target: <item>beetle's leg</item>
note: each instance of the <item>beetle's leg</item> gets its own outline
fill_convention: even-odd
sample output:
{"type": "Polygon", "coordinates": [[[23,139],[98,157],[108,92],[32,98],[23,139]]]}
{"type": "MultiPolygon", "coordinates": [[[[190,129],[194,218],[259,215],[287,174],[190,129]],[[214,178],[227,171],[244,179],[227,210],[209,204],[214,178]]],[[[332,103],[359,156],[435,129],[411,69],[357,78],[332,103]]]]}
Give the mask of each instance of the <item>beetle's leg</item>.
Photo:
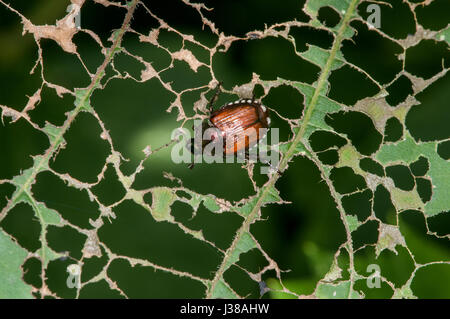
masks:
{"type": "Polygon", "coordinates": [[[207,109],[210,111],[208,112],[212,112],[213,105],[217,99],[219,94],[220,94],[220,88],[222,84],[223,83],[219,81],[215,89],[215,93],[214,94],[209,102],[207,109]]]}
{"type": "Polygon", "coordinates": [[[194,167],[195,163],[193,162],[194,163],[190,163],[188,166],[188,168],[192,170],[194,167]]]}

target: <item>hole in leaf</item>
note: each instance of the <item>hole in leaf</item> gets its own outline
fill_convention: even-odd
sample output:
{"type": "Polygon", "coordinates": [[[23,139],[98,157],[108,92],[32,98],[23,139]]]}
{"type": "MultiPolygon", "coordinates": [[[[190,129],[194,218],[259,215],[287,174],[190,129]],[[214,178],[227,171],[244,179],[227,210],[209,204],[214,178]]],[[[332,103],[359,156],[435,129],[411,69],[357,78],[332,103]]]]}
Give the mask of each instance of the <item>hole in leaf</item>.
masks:
{"type": "Polygon", "coordinates": [[[414,46],[407,49],[405,61],[405,70],[419,77],[426,79],[430,78],[441,71],[442,69],[450,67],[450,53],[448,50],[448,44],[441,42],[437,42],[433,40],[422,40],[421,42],[414,46]]]}
{"type": "Polygon", "coordinates": [[[372,174],[373,174],[377,175],[384,178],[385,174],[383,166],[371,158],[367,157],[368,158],[362,158],[360,161],[360,168],[363,170],[372,174]]]}
{"type": "Polygon", "coordinates": [[[214,57],[213,70],[215,74],[222,74],[222,79],[226,87],[232,87],[250,81],[252,77],[252,73],[256,73],[260,75],[261,79],[268,80],[276,79],[278,77],[291,80],[312,83],[317,80],[316,74],[320,71],[319,67],[299,57],[295,52],[292,44],[281,38],[266,38],[259,40],[255,40],[247,42],[239,41],[233,43],[227,52],[218,52],[214,57]]]}
{"type": "MultiPolygon", "coordinates": [[[[263,86],[259,84],[258,84],[254,86],[253,94],[254,94],[256,99],[261,99],[264,94],[265,94],[263,86]]],[[[303,95],[301,95],[301,98],[303,98],[303,95]]],[[[270,96],[270,93],[272,90],[269,93],[270,96]]]]}
{"type": "Polygon", "coordinates": [[[263,103],[269,107],[273,108],[283,116],[292,119],[296,119],[301,117],[304,107],[303,103],[304,99],[303,95],[297,90],[290,86],[283,85],[271,89],[268,95],[263,99],[263,103]]]}
{"type": "MultiPolygon", "coordinates": [[[[88,29],[92,31],[99,36],[105,46],[111,43],[107,40],[111,35],[111,30],[115,30],[120,28],[124,17],[124,13],[123,8],[118,7],[113,5],[107,6],[102,5],[99,3],[89,1],[84,3],[82,8],[81,27],[84,29],[88,29]],[[99,23],[99,17],[109,17],[101,23],[99,23]]],[[[148,20],[152,19],[148,14],[148,20]]]]}
{"type": "Polygon", "coordinates": [[[332,147],[336,147],[339,148],[345,145],[347,142],[345,139],[334,133],[328,131],[324,131],[320,130],[321,131],[316,131],[311,135],[309,139],[312,147],[315,152],[318,152],[326,150],[332,147]]]}
{"type": "Polygon", "coordinates": [[[97,69],[102,63],[104,59],[104,55],[101,53],[99,46],[95,40],[88,34],[84,32],[78,32],[73,36],[72,40],[74,44],[75,44],[77,48],[77,52],[80,56],[90,73],[95,73],[97,69]],[[99,48],[98,50],[92,50],[96,47],[99,48]]]}
{"type": "MultiPolygon", "coordinates": [[[[121,299],[126,298],[117,291],[118,290],[113,290],[105,279],[103,279],[96,282],[92,282],[88,284],[83,286],[82,290],[80,292],[79,298],[84,299],[96,299],[96,296],[101,296],[106,299],[121,299]]],[[[84,273],[84,266],[83,268],[83,275],[84,273]]]]}
{"type": "Polygon", "coordinates": [[[402,75],[388,87],[387,90],[389,94],[386,98],[386,100],[391,106],[395,106],[402,102],[406,99],[408,95],[413,94],[412,84],[410,80],[404,75],[402,75]]]}
{"type": "MultiPolygon", "coordinates": [[[[276,298],[287,299],[297,299],[299,298],[290,293],[274,291],[275,290],[281,290],[282,288],[278,279],[275,270],[268,270],[262,274],[262,281],[268,288],[273,290],[268,290],[262,297],[262,299],[272,299],[276,298]]],[[[309,290],[311,294],[314,290],[315,286],[312,286],[309,290]]]]}
{"type": "Polygon", "coordinates": [[[329,78],[330,88],[329,97],[334,100],[347,105],[354,105],[357,101],[366,97],[375,95],[378,91],[378,87],[370,81],[367,77],[356,70],[346,65],[332,72],[329,78]],[[352,88],[349,90],[349,83],[351,83],[352,88]]]}
{"type": "Polygon", "coordinates": [[[376,216],[384,223],[387,224],[397,225],[396,212],[394,205],[392,203],[388,190],[382,185],[378,185],[378,186],[375,192],[373,208],[376,216]]]}
{"type": "Polygon", "coordinates": [[[171,52],[176,52],[183,48],[182,47],[183,41],[182,37],[178,34],[174,32],[166,30],[167,29],[161,29],[159,33],[158,38],[157,40],[159,45],[164,48],[165,48],[171,52]]]}
{"type": "MultiPolygon", "coordinates": [[[[357,273],[362,275],[367,276],[373,275],[377,269],[372,267],[378,265],[382,273],[383,266],[379,263],[375,253],[375,246],[365,246],[364,248],[360,248],[359,250],[355,252],[355,269],[357,273]]],[[[368,279],[356,281],[355,286],[355,290],[357,285],[363,288],[362,290],[366,296],[372,296],[375,298],[392,298],[393,290],[388,285],[382,281],[380,283],[380,288],[368,288],[368,279]]],[[[375,283],[374,280],[370,280],[371,283],[375,283]]]]}
{"type": "Polygon", "coordinates": [[[204,207],[204,203],[200,205],[194,218],[191,218],[192,212],[192,208],[187,208],[186,205],[181,206],[178,201],[173,204],[172,211],[173,215],[178,219],[183,221],[183,225],[194,230],[201,230],[206,239],[213,242],[216,246],[222,249],[227,249],[231,244],[235,233],[243,219],[235,214],[223,213],[217,214],[212,212],[204,207]],[[178,207],[182,208],[185,216],[182,218],[177,210],[178,207]]]}
{"type": "MultiPolygon", "coordinates": [[[[207,1],[206,6],[210,8],[214,8],[214,10],[202,10],[202,14],[213,22],[218,29],[225,34],[237,36],[243,36],[248,32],[255,30],[264,30],[265,24],[269,25],[292,20],[302,21],[307,22],[309,18],[302,9],[302,2],[291,0],[283,2],[283,6],[274,5],[270,2],[264,2],[256,0],[233,2],[225,1],[207,1]]],[[[172,6],[165,5],[166,1],[162,4],[157,4],[157,6],[168,7],[163,18],[170,17],[172,22],[178,18],[175,17],[180,16],[180,18],[187,13],[181,11],[177,14],[174,13],[172,6]]],[[[195,17],[199,21],[201,21],[196,12],[192,12],[191,16],[195,17]]],[[[197,25],[195,29],[199,29],[202,25],[197,25]]],[[[205,25],[205,30],[210,30],[205,25]]],[[[181,26],[183,24],[177,23],[181,26]]]]}
{"type": "Polygon", "coordinates": [[[29,112],[31,118],[33,122],[37,124],[41,127],[44,127],[46,122],[49,122],[57,126],[62,126],[66,118],[65,113],[69,111],[73,108],[73,96],[69,94],[63,95],[63,98],[58,97],[55,90],[44,86],[41,92],[41,101],[34,109],[29,112]]]}
{"type": "MultiPolygon", "coordinates": [[[[446,0],[436,0],[422,5],[418,5],[415,9],[418,22],[420,24],[426,29],[433,30],[440,30],[444,28],[448,25],[449,21],[448,13],[450,12],[450,3],[446,0]]],[[[417,2],[422,2],[421,0],[417,2]]]]}
{"type": "MultiPolygon", "coordinates": [[[[356,280],[354,287],[355,291],[362,292],[364,293],[365,299],[388,299],[392,298],[393,292],[392,288],[389,285],[389,284],[383,281],[380,282],[380,286],[375,289],[371,288],[368,287],[367,283],[367,279],[362,279],[360,280],[356,280]]],[[[373,272],[371,273],[367,273],[367,276],[371,274],[373,274],[373,272]]]]}
{"type": "MultiPolygon", "coordinates": [[[[314,282],[322,278],[329,269],[333,256],[333,252],[339,248],[341,242],[345,241],[345,230],[339,217],[339,213],[328,186],[324,183],[319,170],[313,162],[303,157],[296,157],[294,161],[289,164],[289,174],[283,174],[277,184],[284,199],[293,203],[289,205],[268,205],[262,212],[262,219],[268,218],[267,222],[262,220],[252,224],[250,230],[263,248],[278,264],[281,269],[288,266],[292,271],[286,277],[293,280],[300,278],[308,283],[302,293],[313,293],[315,286],[314,282]],[[293,264],[289,261],[290,257],[285,257],[290,256],[295,259],[299,258],[305,262],[293,264]],[[310,265],[320,265],[320,269],[316,272],[316,266],[312,267],[310,265]],[[320,233],[317,229],[321,229],[320,233]]],[[[297,292],[298,288],[293,287],[297,292]]]]}
{"type": "Polygon", "coordinates": [[[450,158],[450,140],[446,140],[448,141],[444,141],[438,144],[437,151],[438,155],[443,159],[445,160],[449,160],[450,158]]]}
{"type": "MultiPolygon", "coordinates": [[[[138,5],[135,10],[133,14],[133,17],[130,22],[131,29],[138,32],[146,35],[154,29],[159,27],[160,25],[155,17],[152,17],[148,12],[144,6],[142,6],[138,5]]],[[[127,46],[123,45],[125,46],[123,47],[129,47],[127,46]]]]}
{"type": "Polygon", "coordinates": [[[76,88],[85,87],[89,85],[90,79],[88,73],[78,71],[74,72],[74,70],[79,70],[83,67],[78,57],[74,54],[69,54],[60,47],[56,41],[49,39],[43,38],[39,40],[42,48],[42,52],[43,62],[45,67],[43,72],[46,80],[51,83],[54,83],[64,87],[70,90],[74,90],[76,88]]]}
{"type": "Polygon", "coordinates": [[[375,220],[368,220],[363,224],[358,227],[352,234],[353,244],[355,250],[365,245],[375,244],[378,239],[378,232],[379,222],[375,220]]]}
{"type": "Polygon", "coordinates": [[[204,296],[205,292],[205,288],[201,282],[191,279],[185,276],[181,277],[167,271],[158,270],[152,267],[135,266],[131,266],[127,260],[120,259],[116,259],[111,262],[107,272],[108,277],[118,285],[128,298],[200,298],[204,296]],[[165,286],[165,290],[160,288],[165,286]]]}
{"type": "Polygon", "coordinates": [[[385,141],[388,142],[395,142],[399,140],[402,137],[403,133],[403,127],[399,120],[395,117],[391,117],[386,121],[385,132],[385,141]]]}
{"type": "MultiPolygon", "coordinates": [[[[181,95],[181,102],[184,108],[185,112],[187,116],[194,116],[195,114],[193,107],[194,109],[194,104],[198,101],[200,100],[200,93],[203,93],[207,91],[205,88],[204,90],[186,91],[181,95]]],[[[210,98],[207,93],[205,96],[207,100],[207,102],[202,107],[206,108],[210,98]]],[[[214,105],[213,104],[213,109],[216,109],[220,107],[220,106],[217,102],[219,102],[219,98],[214,105]]],[[[202,112],[200,110],[196,110],[197,114],[202,112]]],[[[190,126],[186,128],[190,129],[190,126]]]]}
{"type": "Polygon", "coordinates": [[[19,244],[30,252],[34,252],[41,247],[40,239],[41,225],[36,217],[35,213],[29,204],[19,203],[9,211],[5,218],[0,223],[1,228],[15,238],[19,244]]]}
{"type": "MultiPolygon", "coordinates": [[[[177,200],[171,205],[170,210],[170,214],[174,217],[177,222],[180,222],[191,229],[195,230],[199,230],[198,224],[196,228],[190,224],[185,224],[192,222],[194,218],[194,214],[193,209],[189,204],[177,200]]],[[[144,201],[151,207],[153,198],[152,193],[147,193],[144,197],[144,201]]]]}
{"type": "MultiPolygon", "coordinates": [[[[437,260],[442,260],[443,254],[447,256],[448,254],[448,238],[438,238],[431,234],[427,234],[425,217],[422,211],[408,210],[399,214],[399,220],[400,232],[404,237],[406,242],[417,263],[422,264],[433,262],[437,260]]],[[[435,286],[439,287],[440,285],[435,286]]]]}
{"type": "MultiPolygon", "coordinates": [[[[374,5],[378,6],[380,15],[380,30],[397,39],[404,39],[410,34],[415,34],[415,24],[414,17],[407,3],[406,3],[401,0],[390,0],[389,5],[384,3],[377,3],[374,5]]],[[[368,10],[368,6],[375,3],[369,2],[362,2],[358,7],[358,11],[365,20],[366,20],[375,13],[373,9],[368,10]]]]}
{"type": "Polygon", "coordinates": [[[2,150],[2,154],[7,154],[7,156],[0,156],[0,164],[2,168],[0,171],[0,179],[8,179],[20,174],[23,170],[33,166],[33,161],[32,156],[44,153],[49,146],[49,141],[46,135],[40,131],[34,129],[25,119],[21,118],[16,122],[12,124],[8,124],[9,120],[4,116],[4,121],[5,125],[2,124],[0,119],[0,149],[2,150]],[[19,140],[18,137],[26,137],[19,140]]]}
{"type": "MultiPolygon", "coordinates": [[[[50,291],[58,296],[58,298],[66,298],[71,299],[76,298],[76,293],[77,289],[69,288],[67,284],[68,275],[67,268],[69,265],[74,264],[74,260],[69,258],[61,259],[63,258],[58,258],[58,259],[50,261],[46,269],[46,276],[45,283],[50,291]]],[[[66,240],[70,241],[73,239],[67,238],[62,240],[66,240]]]]}
{"type": "MultiPolygon", "coordinates": [[[[270,128],[278,128],[278,135],[279,141],[285,141],[289,140],[292,136],[292,132],[288,122],[279,116],[275,112],[271,112],[269,113],[271,121],[270,128]]],[[[291,108],[291,112],[301,112],[303,106],[297,103],[293,105],[287,104],[287,106],[291,108]]],[[[270,143],[273,135],[273,131],[269,130],[267,134],[267,142],[270,143]]],[[[268,107],[274,108],[278,112],[277,108],[279,104],[275,104],[263,103],[268,107]]],[[[301,117],[301,113],[297,113],[297,117],[301,117]]],[[[283,116],[283,113],[280,114],[283,116]]]]}
{"type": "Polygon", "coordinates": [[[418,191],[420,197],[424,203],[428,202],[431,198],[432,196],[432,185],[431,181],[425,178],[416,178],[417,189],[417,193],[418,191]]]}
{"type": "Polygon", "coordinates": [[[303,52],[307,50],[307,44],[314,45],[322,48],[327,49],[331,48],[333,41],[333,36],[328,32],[324,30],[313,29],[308,27],[292,27],[289,34],[295,39],[296,46],[297,52],[303,52]]]}
{"type": "Polygon", "coordinates": [[[25,262],[22,267],[23,269],[23,278],[26,283],[36,288],[41,288],[42,286],[42,280],[41,276],[42,264],[40,260],[38,258],[32,257],[33,258],[28,258],[25,262]]]}
{"type": "Polygon", "coordinates": [[[427,172],[429,168],[429,163],[426,157],[420,156],[419,159],[409,165],[410,168],[412,173],[416,176],[424,176],[427,172]]]}
{"type": "Polygon", "coordinates": [[[105,172],[103,179],[97,184],[93,187],[91,189],[101,203],[106,206],[110,205],[117,201],[121,200],[126,193],[122,183],[119,180],[113,165],[109,165],[105,172]]]}
{"type": "Polygon", "coordinates": [[[409,252],[406,247],[401,246],[397,245],[395,249],[397,253],[394,252],[388,249],[384,249],[380,254],[377,260],[381,268],[381,275],[395,285],[395,287],[401,287],[407,282],[415,268],[414,262],[409,252]]]}
{"type": "MultiPolygon", "coordinates": [[[[58,226],[49,225],[47,228],[47,240],[49,245],[54,251],[59,253],[68,252],[71,257],[79,260],[82,256],[82,250],[86,241],[87,236],[79,232],[75,229],[69,226],[57,227],[58,226]]],[[[73,261],[70,262],[73,263],[73,261]]]]}
{"type": "Polygon", "coordinates": [[[141,62],[137,60],[133,57],[123,52],[118,52],[114,57],[114,65],[117,70],[118,71],[122,74],[126,74],[126,72],[130,74],[133,78],[140,79],[141,75],[141,71],[145,70],[145,66],[141,62]]]}
{"type": "Polygon", "coordinates": [[[338,162],[339,158],[339,156],[337,150],[331,149],[333,150],[329,150],[322,152],[317,153],[319,159],[323,164],[328,165],[334,165],[338,162]]]}
{"type": "Polygon", "coordinates": [[[192,54],[196,57],[198,61],[202,63],[209,64],[210,60],[210,52],[208,51],[203,47],[197,44],[190,41],[185,41],[184,44],[184,48],[192,52],[192,54]]]}
{"type": "Polygon", "coordinates": [[[113,223],[105,222],[98,232],[98,237],[109,249],[118,254],[150,260],[156,264],[166,267],[172,267],[181,271],[185,271],[204,278],[208,278],[214,274],[213,270],[215,269],[220,261],[220,257],[215,250],[208,244],[202,241],[195,239],[192,235],[183,231],[178,225],[164,221],[157,222],[150,213],[144,208],[129,200],[126,200],[114,208],[116,218],[113,223]],[[202,260],[202,263],[198,264],[198,260],[202,260]]]}
{"type": "Polygon", "coordinates": [[[357,151],[364,155],[369,155],[375,152],[379,147],[382,140],[382,136],[375,128],[374,124],[368,116],[360,112],[348,111],[350,112],[340,112],[331,114],[327,117],[325,117],[325,122],[339,132],[347,134],[348,138],[351,140],[357,151]]]}
{"type": "Polygon", "coordinates": [[[144,61],[151,62],[152,67],[157,71],[161,71],[161,70],[170,66],[172,60],[170,54],[162,48],[148,42],[142,42],[139,40],[139,36],[133,33],[125,33],[122,42],[122,46],[126,48],[132,54],[142,57],[144,61]]]}
{"type": "Polygon", "coordinates": [[[428,228],[429,228],[431,232],[435,232],[440,236],[446,236],[448,233],[450,222],[450,212],[446,212],[444,213],[438,214],[434,216],[430,217],[427,218],[428,228]]]}
{"type": "Polygon", "coordinates": [[[366,218],[370,216],[371,212],[371,203],[373,196],[372,191],[368,189],[368,190],[350,195],[344,196],[342,198],[342,204],[344,208],[346,213],[350,215],[357,215],[358,221],[362,222],[366,220],[366,218]]]}
{"type": "Polygon", "coordinates": [[[101,253],[101,257],[93,256],[89,258],[84,258],[83,261],[83,265],[81,277],[81,281],[84,282],[91,280],[91,279],[99,274],[109,261],[109,257],[106,252],[104,248],[100,246],[101,253]]]}
{"type": "Polygon", "coordinates": [[[412,280],[411,288],[417,298],[438,299],[443,299],[447,298],[450,294],[450,285],[443,285],[442,283],[450,282],[450,265],[446,264],[431,264],[426,267],[418,268],[412,280]]]}
{"type": "Polygon", "coordinates": [[[342,278],[342,280],[349,280],[350,276],[348,269],[348,266],[350,262],[350,260],[348,252],[346,249],[341,249],[340,252],[337,263],[340,269],[341,267],[342,271],[342,274],[341,272],[342,278]]]}
{"type": "Polygon", "coordinates": [[[396,187],[406,191],[411,191],[414,187],[414,179],[408,167],[401,165],[394,165],[396,166],[392,166],[386,167],[386,175],[392,178],[396,187]]]}
{"type": "Polygon", "coordinates": [[[57,156],[54,162],[49,164],[53,169],[61,173],[69,173],[72,177],[80,180],[84,182],[97,182],[97,176],[101,171],[105,163],[106,158],[110,148],[108,142],[100,138],[101,129],[96,119],[90,113],[82,113],[77,116],[77,120],[71,125],[70,129],[64,137],[67,143],[66,148],[62,149],[57,156]]]}
{"type": "Polygon", "coordinates": [[[249,271],[254,273],[258,273],[261,269],[268,265],[268,262],[259,249],[251,249],[250,251],[241,254],[239,260],[238,265],[249,271]]]}
{"type": "Polygon", "coordinates": [[[446,139],[450,138],[450,133],[448,128],[448,124],[450,120],[450,113],[448,110],[448,101],[450,101],[450,76],[448,75],[433,83],[423,91],[416,95],[416,99],[422,104],[418,105],[414,105],[407,113],[405,123],[409,131],[416,141],[430,141],[446,139]]]}
{"type": "Polygon", "coordinates": [[[352,169],[348,167],[344,167],[342,168],[333,168],[331,172],[330,177],[336,190],[337,191],[342,194],[346,194],[360,190],[364,190],[367,186],[363,177],[354,173],[352,169]]]}
{"type": "Polygon", "coordinates": [[[194,72],[186,61],[175,60],[171,68],[161,73],[161,78],[163,82],[170,82],[175,78],[179,80],[172,83],[171,85],[174,90],[178,92],[183,91],[189,89],[193,87],[199,87],[206,84],[210,79],[210,71],[207,67],[203,66],[199,66],[196,73],[194,72]]]}
{"type": "MultiPolygon", "coordinates": [[[[381,83],[390,83],[402,69],[402,62],[396,57],[403,52],[403,48],[398,44],[382,36],[374,30],[369,30],[367,26],[359,21],[354,21],[349,24],[356,29],[356,35],[352,37],[352,40],[344,40],[342,43],[342,51],[347,61],[356,65],[366,71],[372,78],[381,83]]],[[[349,91],[359,90],[367,87],[371,89],[360,92],[365,97],[374,95],[378,90],[377,86],[365,75],[353,69],[354,74],[358,72],[359,76],[353,80],[352,78],[347,78],[341,85],[349,91]],[[365,87],[361,84],[354,81],[368,82],[365,87]],[[351,84],[351,89],[348,88],[351,84]]],[[[382,20],[385,18],[382,15],[382,20]]]]}
{"type": "Polygon", "coordinates": [[[245,296],[248,298],[258,298],[260,295],[260,291],[258,283],[250,278],[247,273],[243,270],[239,268],[234,265],[232,265],[224,274],[223,278],[233,289],[237,294],[241,296],[245,296]]]}
{"type": "Polygon", "coordinates": [[[339,22],[341,19],[340,15],[332,7],[326,6],[325,7],[321,7],[318,12],[318,17],[317,17],[320,22],[326,26],[332,28],[336,26],[339,22]]]}
{"type": "Polygon", "coordinates": [[[100,214],[97,204],[89,199],[87,192],[81,192],[77,189],[73,187],[69,187],[59,178],[50,172],[46,171],[39,174],[36,179],[36,183],[32,186],[32,190],[36,199],[37,200],[43,202],[49,208],[56,210],[64,219],[70,223],[86,229],[91,229],[92,227],[89,221],[90,219],[95,220],[100,214]]]}

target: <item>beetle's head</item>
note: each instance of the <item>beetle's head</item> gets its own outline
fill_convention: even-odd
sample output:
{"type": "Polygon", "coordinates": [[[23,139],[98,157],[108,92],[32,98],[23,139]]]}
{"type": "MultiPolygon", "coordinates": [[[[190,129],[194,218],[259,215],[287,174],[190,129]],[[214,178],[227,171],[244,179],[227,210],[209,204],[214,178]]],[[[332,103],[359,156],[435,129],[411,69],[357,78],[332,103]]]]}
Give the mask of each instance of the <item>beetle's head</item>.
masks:
{"type": "Polygon", "coordinates": [[[220,142],[223,137],[222,132],[209,121],[202,121],[201,125],[193,126],[194,134],[194,138],[192,138],[186,143],[186,147],[194,156],[202,154],[204,149],[208,144],[220,142]]]}

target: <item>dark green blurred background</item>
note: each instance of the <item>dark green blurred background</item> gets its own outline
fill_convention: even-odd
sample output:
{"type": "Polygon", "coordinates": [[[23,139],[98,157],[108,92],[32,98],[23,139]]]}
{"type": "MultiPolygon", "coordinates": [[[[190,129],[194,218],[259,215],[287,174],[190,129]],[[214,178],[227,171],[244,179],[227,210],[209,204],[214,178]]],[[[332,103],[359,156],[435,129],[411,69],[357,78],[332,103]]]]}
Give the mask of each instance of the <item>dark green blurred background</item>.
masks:
{"type": "MultiPolygon", "coordinates": [[[[296,157],[276,185],[283,199],[292,204],[266,206],[261,212],[266,220],[252,225],[251,230],[267,253],[287,272],[282,274],[286,287],[300,294],[310,294],[329,268],[336,250],[347,238],[334,201],[315,164],[303,157],[296,157]]],[[[165,112],[175,97],[154,78],[144,83],[120,79],[112,79],[105,88],[94,92],[91,103],[110,133],[115,147],[128,161],[120,166],[124,174],[131,174],[144,156],[142,150],[149,144],[154,149],[169,142],[172,130],[180,126],[175,108],[172,113],[165,112]]],[[[156,264],[188,272],[204,278],[212,278],[222,256],[211,247],[186,235],[174,224],[155,222],[147,211],[131,201],[126,201],[113,211],[118,218],[106,222],[99,232],[99,239],[116,254],[147,259],[156,264]]],[[[234,42],[228,51],[215,53],[211,70],[227,90],[250,81],[254,72],[264,80],[274,80],[278,77],[312,84],[318,77],[320,68],[296,56],[292,43],[279,37],[234,42]]],[[[184,186],[202,194],[212,194],[230,201],[237,201],[255,194],[246,170],[239,165],[201,164],[191,171],[183,164],[173,164],[169,147],[149,157],[132,187],[138,189],[176,185],[162,176],[164,171],[182,179],[184,186]]],[[[40,66],[33,74],[29,74],[39,54],[32,35],[22,35],[21,18],[0,4],[0,103],[20,111],[42,83],[40,66]]],[[[288,20],[309,21],[302,9],[303,1],[254,1],[205,1],[206,6],[215,9],[204,14],[224,34],[242,37],[248,32],[288,20]]],[[[51,168],[60,173],[67,173],[83,182],[95,183],[110,151],[108,143],[100,138],[101,129],[93,116],[85,112],[78,116],[65,137],[67,144],[51,163],[51,168]]],[[[109,267],[108,274],[129,297],[204,297],[204,287],[197,282],[139,266],[132,268],[126,260],[116,260],[109,267]]],[[[383,85],[391,82],[402,69],[402,62],[395,56],[403,52],[400,46],[372,31],[358,20],[350,24],[358,31],[353,41],[343,41],[342,51],[347,60],[362,68],[383,85]]],[[[450,137],[449,123],[450,79],[447,74],[415,97],[422,105],[414,106],[407,115],[406,126],[414,138],[421,141],[444,140],[450,137]]],[[[33,164],[31,156],[43,153],[50,146],[47,137],[22,119],[13,124],[5,117],[0,128],[0,179],[10,179],[33,164]]],[[[89,229],[89,220],[99,217],[98,207],[85,193],[69,187],[51,172],[40,173],[32,188],[35,198],[53,208],[72,224],[89,229]]],[[[204,236],[223,250],[228,248],[243,219],[232,213],[214,214],[201,205],[194,218],[191,206],[176,201],[172,208],[172,215],[189,228],[203,231],[204,236]]],[[[449,240],[428,235],[423,214],[414,210],[400,214],[398,221],[409,248],[419,263],[450,260],[449,240]]],[[[45,80],[71,89],[86,87],[91,81],[76,56],[66,53],[52,40],[42,39],[45,80]]],[[[196,11],[179,1],[152,1],[147,3],[152,12],[181,32],[194,35],[196,40],[209,47],[216,45],[217,37],[201,21],[196,11]]],[[[386,250],[376,260],[373,245],[356,252],[356,270],[365,275],[367,264],[381,264],[382,275],[399,287],[406,283],[415,267],[405,247],[397,247],[398,255],[386,250]]],[[[350,112],[332,115],[326,120],[337,132],[345,133],[362,154],[369,156],[378,149],[382,139],[369,118],[361,113],[350,112]]],[[[405,70],[417,76],[428,79],[450,64],[448,45],[443,41],[425,40],[407,50],[405,70]]],[[[379,92],[377,87],[362,74],[347,66],[331,73],[329,98],[348,105],[379,92]]],[[[103,6],[87,0],[81,10],[81,27],[96,32],[106,47],[112,30],[120,27],[125,13],[123,9],[103,6]]],[[[22,204],[14,208],[0,226],[30,252],[39,249],[39,225],[28,205],[22,204]]],[[[374,196],[369,189],[343,202],[346,210],[363,220],[369,215],[372,197],[376,216],[386,223],[396,223],[396,213],[386,191],[381,188],[374,196]]],[[[423,298],[450,296],[450,265],[434,265],[417,271],[412,286],[415,296],[423,298]]],[[[74,98],[69,95],[59,98],[53,89],[43,88],[39,105],[30,114],[32,121],[42,127],[46,121],[59,126],[63,124],[66,112],[73,109],[74,98]]],[[[407,5],[399,1],[390,1],[392,8],[381,6],[381,30],[395,38],[402,39],[415,32],[415,21],[407,5]]],[[[8,1],[35,24],[52,24],[65,15],[69,1],[8,1]]],[[[209,69],[203,66],[195,74],[185,62],[174,60],[174,67],[160,73],[161,79],[170,83],[175,91],[207,85],[211,79],[209,69]]],[[[262,101],[286,118],[299,119],[304,107],[303,96],[286,85],[272,90],[262,101]]],[[[79,259],[86,238],[72,227],[50,228],[47,235],[51,247],[58,252],[68,251],[73,259],[79,259]]],[[[126,33],[122,47],[146,60],[158,71],[169,67],[171,59],[167,52],[148,43],[140,43],[136,34],[126,33]]],[[[450,2],[439,0],[426,7],[416,9],[417,21],[428,30],[440,30],[449,24],[450,2]]],[[[327,32],[304,27],[291,28],[290,34],[299,52],[313,44],[329,50],[334,39],[327,32]]],[[[91,189],[105,206],[121,199],[125,193],[113,168],[108,167],[104,180],[91,189]]],[[[66,267],[74,261],[57,259],[48,265],[48,286],[61,297],[72,298],[76,292],[66,287],[66,267]]],[[[94,73],[103,60],[99,47],[86,33],[80,32],[73,37],[78,51],[90,72],[94,73]]],[[[259,298],[259,287],[240,269],[233,265],[224,277],[239,294],[259,298]]],[[[394,107],[412,93],[412,84],[405,76],[388,86],[388,103],[394,107]]],[[[354,233],[355,248],[376,243],[378,222],[368,222],[354,233]]],[[[121,52],[114,60],[115,69],[139,78],[143,65],[121,52]]],[[[145,35],[159,24],[140,7],[134,16],[130,27],[145,35]]],[[[102,281],[82,288],[81,297],[120,297],[102,281]]],[[[254,250],[241,256],[240,265],[255,273],[267,264],[261,253],[254,250]]],[[[314,134],[310,141],[315,151],[344,144],[335,134],[314,134]]],[[[428,219],[428,229],[441,235],[450,233],[449,212],[428,219]]],[[[40,262],[33,257],[25,263],[25,281],[40,288],[40,262]]],[[[162,30],[158,42],[173,53],[182,47],[182,37],[162,30]]],[[[88,280],[106,264],[106,258],[85,259],[82,282],[88,280]]],[[[364,292],[367,297],[391,297],[393,292],[387,284],[378,289],[368,289],[363,281],[357,281],[355,288],[364,292]]],[[[384,141],[398,141],[402,136],[403,124],[393,118],[384,135],[384,141]]],[[[182,103],[187,116],[193,116],[193,104],[205,89],[182,94],[182,103]]],[[[395,168],[382,172],[404,184],[415,180],[413,174],[395,168]]],[[[273,127],[280,127],[280,138],[284,141],[292,136],[289,125],[273,113],[273,127]]],[[[209,52],[194,43],[184,43],[202,63],[209,64],[209,52]]],[[[319,19],[332,27],[341,17],[330,8],[319,11],[319,19]]],[[[334,174],[336,185],[356,183],[347,170],[341,169],[334,174]]],[[[4,207],[14,188],[7,184],[0,184],[0,208],[4,207]]],[[[325,164],[337,163],[337,151],[317,153],[325,164]]],[[[449,141],[439,144],[438,155],[448,160],[450,156],[449,141]]],[[[217,105],[237,99],[237,95],[221,94],[217,105]]],[[[431,186],[425,183],[421,197],[431,197],[431,186]]],[[[255,170],[255,179],[260,187],[267,179],[255,170]]],[[[357,7],[362,17],[367,18],[366,2],[357,7]]],[[[346,269],[349,256],[341,255],[339,265],[346,269]]],[[[269,284],[275,273],[267,273],[265,278],[269,284]]],[[[112,67],[107,68],[107,78],[113,75],[112,67]]],[[[262,96],[262,88],[257,86],[256,94],[262,96]]]]}

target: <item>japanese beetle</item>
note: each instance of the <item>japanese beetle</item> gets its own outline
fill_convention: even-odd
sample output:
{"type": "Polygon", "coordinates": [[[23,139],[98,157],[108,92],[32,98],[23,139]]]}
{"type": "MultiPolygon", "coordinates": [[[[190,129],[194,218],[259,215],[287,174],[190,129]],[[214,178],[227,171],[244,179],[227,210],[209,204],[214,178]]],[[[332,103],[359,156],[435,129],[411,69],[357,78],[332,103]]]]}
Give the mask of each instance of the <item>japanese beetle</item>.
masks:
{"type": "MultiPolygon", "coordinates": [[[[242,99],[226,104],[214,111],[212,111],[213,104],[219,93],[220,85],[219,84],[214,95],[209,104],[208,109],[210,113],[208,120],[202,123],[201,132],[203,138],[203,132],[209,128],[215,129],[210,135],[208,140],[201,139],[201,143],[195,144],[195,138],[191,139],[190,145],[190,150],[194,155],[202,152],[206,145],[221,138],[223,142],[223,156],[235,156],[239,152],[244,152],[247,158],[249,149],[253,147],[263,136],[260,129],[267,129],[271,122],[268,109],[254,98],[250,99],[242,99]]],[[[194,166],[193,162],[189,168],[194,166]]]]}

